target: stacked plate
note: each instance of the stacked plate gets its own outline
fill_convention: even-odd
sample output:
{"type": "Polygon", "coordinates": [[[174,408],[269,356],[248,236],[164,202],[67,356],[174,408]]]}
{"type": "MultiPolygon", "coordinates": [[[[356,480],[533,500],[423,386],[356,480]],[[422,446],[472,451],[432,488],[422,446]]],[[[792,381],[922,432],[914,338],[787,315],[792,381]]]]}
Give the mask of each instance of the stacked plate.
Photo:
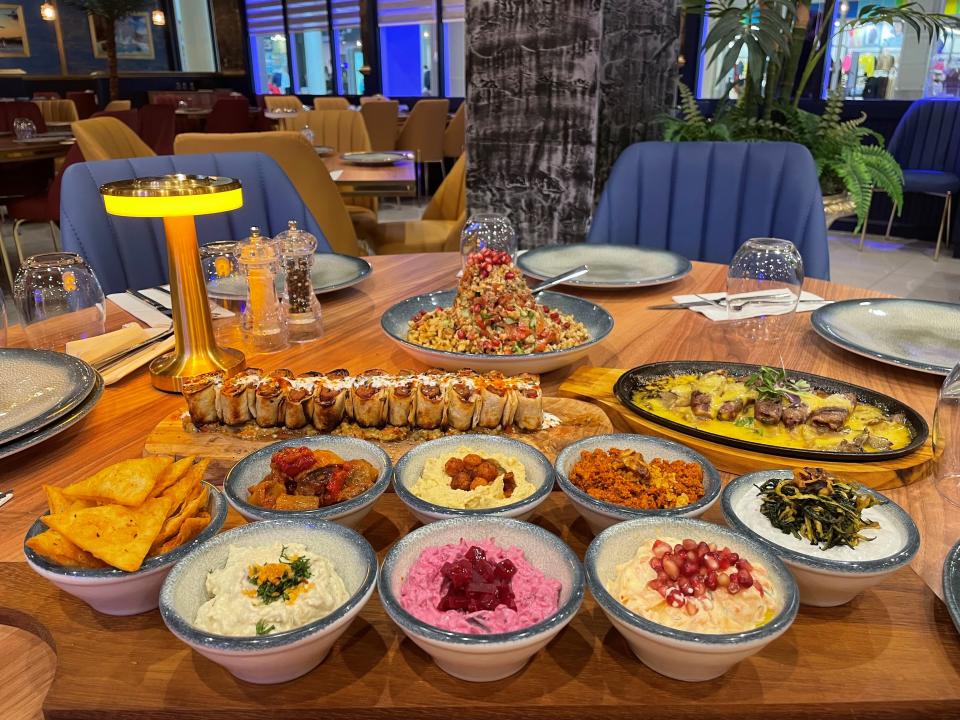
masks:
{"type": "Polygon", "coordinates": [[[62,432],[78,422],[91,411],[101,396],[103,389],[103,380],[90,365],[74,357],[53,351],[12,348],[0,348],[0,377],[4,378],[0,391],[0,458],[14,454],[62,432]]]}

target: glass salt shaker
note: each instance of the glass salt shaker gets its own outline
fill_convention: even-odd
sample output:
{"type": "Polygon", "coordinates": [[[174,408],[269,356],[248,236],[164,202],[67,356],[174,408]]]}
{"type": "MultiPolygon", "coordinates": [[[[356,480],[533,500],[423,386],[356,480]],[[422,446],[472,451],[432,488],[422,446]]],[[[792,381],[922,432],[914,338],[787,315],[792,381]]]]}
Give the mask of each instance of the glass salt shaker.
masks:
{"type": "Polygon", "coordinates": [[[262,236],[259,228],[253,227],[247,240],[239,243],[239,266],[247,281],[247,296],[242,315],[241,326],[244,337],[256,351],[271,352],[284,349],[288,346],[288,330],[285,315],[277,288],[278,278],[282,278],[282,258],[274,242],[262,236]]]}
{"type": "Polygon", "coordinates": [[[314,145],[315,135],[313,131],[309,126],[310,125],[306,125],[301,129],[301,133],[303,136],[309,143],[312,147],[314,145]]]}
{"type": "Polygon", "coordinates": [[[287,230],[277,235],[274,240],[283,258],[286,275],[286,284],[284,296],[284,306],[287,313],[289,337],[292,342],[307,342],[323,336],[323,328],[320,304],[315,295],[311,277],[311,271],[318,242],[314,235],[298,228],[297,221],[290,220],[287,230]]]}

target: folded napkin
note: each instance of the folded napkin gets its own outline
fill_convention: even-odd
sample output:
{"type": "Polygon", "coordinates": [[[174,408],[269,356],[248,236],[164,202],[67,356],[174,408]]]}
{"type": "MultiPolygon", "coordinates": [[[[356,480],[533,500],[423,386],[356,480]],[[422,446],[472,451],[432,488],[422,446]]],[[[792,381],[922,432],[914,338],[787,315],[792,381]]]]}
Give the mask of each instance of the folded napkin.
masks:
{"type": "Polygon", "coordinates": [[[343,170],[334,170],[329,173],[332,180],[336,181],[339,179],[343,172],[343,170]]]}
{"type": "MultiPolygon", "coordinates": [[[[126,293],[116,293],[108,295],[109,299],[124,310],[151,327],[167,328],[171,323],[171,318],[150,305],[133,296],[126,293]]],[[[155,288],[150,288],[140,291],[146,296],[169,309],[171,305],[171,298],[169,294],[155,288]]],[[[210,306],[213,319],[219,319],[233,317],[234,313],[212,302],[210,306]]]]}
{"type": "MultiPolygon", "coordinates": [[[[89,338],[68,342],[65,349],[66,353],[94,365],[107,358],[132,348],[169,329],[170,322],[168,318],[165,327],[142,328],[138,323],[125,324],[120,330],[89,338]]],[[[171,336],[122,359],[101,372],[105,384],[109,385],[124,377],[156,357],[171,350],[175,343],[175,338],[171,336]]]]}
{"type": "MultiPolygon", "coordinates": [[[[765,315],[780,314],[784,312],[784,306],[780,304],[767,304],[757,303],[748,306],[737,314],[737,319],[746,319],[765,315]]],[[[830,303],[819,296],[802,290],[799,302],[796,308],[796,312],[810,312],[830,303]]],[[[726,321],[730,319],[726,308],[707,305],[700,305],[689,308],[713,321],[726,321]]],[[[720,301],[726,297],[726,292],[715,292],[696,295],[680,295],[671,297],[675,303],[693,303],[702,300],[720,301]]],[[[755,293],[744,293],[740,296],[749,296],[755,294],[765,294],[770,291],[759,291],[755,293]]]]}

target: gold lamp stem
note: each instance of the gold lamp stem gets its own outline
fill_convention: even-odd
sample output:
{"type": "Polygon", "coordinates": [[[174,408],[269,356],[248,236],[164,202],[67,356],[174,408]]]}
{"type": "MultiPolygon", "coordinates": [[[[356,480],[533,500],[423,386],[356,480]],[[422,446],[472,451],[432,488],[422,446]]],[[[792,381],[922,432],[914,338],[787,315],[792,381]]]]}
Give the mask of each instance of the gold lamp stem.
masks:
{"type": "Polygon", "coordinates": [[[175,332],[175,350],[152,361],[150,368],[153,386],[166,391],[179,391],[182,379],[221,369],[229,376],[245,366],[244,354],[234,349],[218,347],[215,339],[209,305],[198,250],[194,216],[172,216],[164,218],[168,256],[173,323],[175,332]]]}

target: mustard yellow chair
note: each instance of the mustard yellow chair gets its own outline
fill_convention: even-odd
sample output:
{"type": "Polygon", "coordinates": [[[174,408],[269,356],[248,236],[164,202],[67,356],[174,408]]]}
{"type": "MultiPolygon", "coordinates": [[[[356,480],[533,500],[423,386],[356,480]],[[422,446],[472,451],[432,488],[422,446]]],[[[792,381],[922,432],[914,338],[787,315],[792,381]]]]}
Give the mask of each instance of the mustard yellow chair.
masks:
{"type": "Polygon", "coordinates": [[[465,121],[466,101],[461,103],[453,117],[449,122],[444,134],[443,145],[443,153],[446,158],[458,158],[463,152],[465,148],[465,121]]]}
{"type": "Polygon", "coordinates": [[[123,122],[113,117],[98,117],[77,121],[70,125],[85,161],[91,161],[124,159],[155,156],[156,154],[132,129],[123,122]]]}
{"type": "Polygon", "coordinates": [[[35,99],[34,101],[39,107],[45,122],[49,123],[54,122],[74,122],[79,120],[76,105],[73,100],[55,99],[35,99]]]}
{"type": "Polygon", "coordinates": [[[361,106],[371,102],[390,101],[390,98],[384,95],[380,94],[376,94],[372,96],[364,96],[360,97],[359,101],[361,106]]]}
{"type": "Polygon", "coordinates": [[[414,221],[381,223],[378,227],[378,236],[373,247],[377,254],[390,254],[453,251],[459,250],[460,234],[466,220],[466,155],[462,153],[424,211],[421,221],[414,221]]]}
{"type": "Polygon", "coordinates": [[[359,112],[348,110],[314,110],[301,113],[287,120],[291,125],[290,130],[301,130],[308,125],[313,132],[315,145],[328,146],[334,148],[338,153],[367,151],[371,150],[371,145],[363,117],[359,112]]]}
{"type": "Polygon", "coordinates": [[[130,100],[113,100],[108,102],[103,112],[107,112],[128,111],[132,109],[132,104],[130,100]]]}
{"type": "Polygon", "coordinates": [[[297,96],[293,95],[263,95],[264,105],[267,111],[284,110],[291,110],[302,111],[304,107],[303,104],[297,96]]]}
{"type": "Polygon", "coordinates": [[[336,96],[323,96],[314,98],[314,110],[347,110],[351,108],[347,98],[336,96]]]}
{"type": "Polygon", "coordinates": [[[362,103],[360,113],[363,118],[370,141],[371,149],[375,151],[395,151],[398,131],[399,102],[383,100],[376,101],[371,98],[369,103],[362,103]]]}
{"type": "Polygon", "coordinates": [[[444,136],[449,108],[449,101],[445,99],[427,99],[417,101],[401,129],[396,145],[398,149],[416,152],[420,163],[442,163],[443,158],[444,136]]]}
{"type": "Polygon", "coordinates": [[[325,165],[301,133],[294,131],[270,131],[266,132],[213,134],[209,133],[190,133],[177,135],[173,148],[176,154],[195,154],[237,152],[261,152],[271,157],[284,171],[317,221],[326,238],[335,252],[356,256],[364,254],[343,200],[325,165]]]}

